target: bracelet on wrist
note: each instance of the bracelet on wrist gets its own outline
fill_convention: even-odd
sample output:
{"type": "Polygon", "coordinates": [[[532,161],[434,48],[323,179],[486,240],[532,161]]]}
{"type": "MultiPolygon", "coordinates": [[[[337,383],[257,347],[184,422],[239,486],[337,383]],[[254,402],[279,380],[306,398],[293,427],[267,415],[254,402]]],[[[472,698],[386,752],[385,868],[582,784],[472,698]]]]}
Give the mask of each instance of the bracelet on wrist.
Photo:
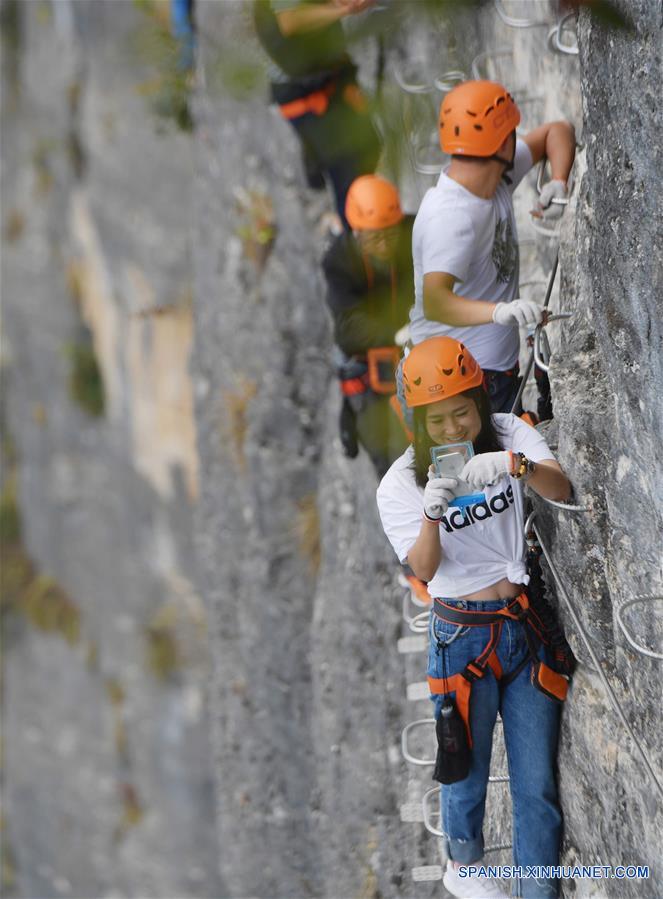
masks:
{"type": "Polygon", "coordinates": [[[431,517],[424,511],[424,520],[430,523],[438,525],[440,524],[442,519],[441,518],[437,519],[431,517]]]}
{"type": "Polygon", "coordinates": [[[514,479],[522,479],[527,480],[534,472],[536,467],[534,462],[530,461],[523,453],[514,454],[514,466],[511,475],[514,479]]]}

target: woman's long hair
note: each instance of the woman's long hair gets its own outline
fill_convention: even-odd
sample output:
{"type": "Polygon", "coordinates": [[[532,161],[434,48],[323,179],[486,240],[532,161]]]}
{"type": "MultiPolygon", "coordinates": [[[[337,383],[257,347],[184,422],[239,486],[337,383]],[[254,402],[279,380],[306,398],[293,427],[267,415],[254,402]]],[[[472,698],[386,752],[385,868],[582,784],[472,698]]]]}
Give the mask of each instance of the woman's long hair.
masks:
{"type": "MultiPolygon", "coordinates": [[[[492,420],[488,396],[483,387],[479,386],[466,391],[462,395],[475,402],[481,421],[481,430],[473,445],[475,454],[498,451],[503,449],[499,441],[497,430],[492,420]]],[[[413,444],[415,457],[414,466],[416,483],[424,488],[428,479],[428,470],[431,463],[430,449],[436,445],[430,438],[426,426],[426,406],[414,408],[413,444]]]]}

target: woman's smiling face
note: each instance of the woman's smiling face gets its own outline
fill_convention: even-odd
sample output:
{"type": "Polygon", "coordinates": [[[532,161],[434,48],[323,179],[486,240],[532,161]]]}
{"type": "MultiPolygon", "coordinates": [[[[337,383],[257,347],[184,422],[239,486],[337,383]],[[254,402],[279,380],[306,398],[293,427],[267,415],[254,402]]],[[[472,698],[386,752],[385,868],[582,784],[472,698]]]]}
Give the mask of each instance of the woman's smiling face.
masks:
{"type": "Polygon", "coordinates": [[[437,445],[467,441],[475,442],[481,430],[481,421],[478,409],[473,399],[461,394],[431,404],[426,407],[426,429],[431,440],[437,445]]]}

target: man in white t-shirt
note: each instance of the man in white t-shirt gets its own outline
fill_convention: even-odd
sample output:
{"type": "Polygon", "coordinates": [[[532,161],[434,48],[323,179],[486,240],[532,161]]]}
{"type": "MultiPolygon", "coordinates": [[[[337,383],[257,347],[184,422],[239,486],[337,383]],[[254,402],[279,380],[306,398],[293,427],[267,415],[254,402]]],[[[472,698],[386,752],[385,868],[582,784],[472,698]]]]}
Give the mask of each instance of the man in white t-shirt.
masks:
{"type": "Polygon", "coordinates": [[[410,313],[410,334],[413,345],[433,336],[449,335],[467,345],[485,373],[493,412],[510,412],[518,387],[519,325],[534,326],[542,320],[543,306],[531,300],[518,299],[519,275],[518,241],[512,197],[515,188],[532,166],[545,156],[550,160],[552,176],[532,214],[547,218],[561,213],[561,206],[552,204],[553,198],[566,196],[567,181],[575,155],[575,131],[568,121],[549,122],[528,133],[521,141],[515,133],[521,114],[506,88],[491,81],[469,81],[458,86],[443,99],[440,111],[440,139],[442,150],[452,156],[451,164],[425,196],[415,220],[413,239],[415,302],[410,313]]]}

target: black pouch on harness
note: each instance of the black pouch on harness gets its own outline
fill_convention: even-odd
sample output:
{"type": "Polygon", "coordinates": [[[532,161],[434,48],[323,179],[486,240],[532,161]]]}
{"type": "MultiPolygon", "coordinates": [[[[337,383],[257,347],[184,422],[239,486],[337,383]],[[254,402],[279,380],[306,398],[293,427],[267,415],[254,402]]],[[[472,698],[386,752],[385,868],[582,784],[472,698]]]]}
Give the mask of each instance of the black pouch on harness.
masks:
{"type": "Polygon", "coordinates": [[[436,731],[438,747],[433,779],[443,784],[451,784],[465,779],[469,772],[471,755],[465,725],[457,710],[454,701],[446,697],[436,724],[436,731]]]}

